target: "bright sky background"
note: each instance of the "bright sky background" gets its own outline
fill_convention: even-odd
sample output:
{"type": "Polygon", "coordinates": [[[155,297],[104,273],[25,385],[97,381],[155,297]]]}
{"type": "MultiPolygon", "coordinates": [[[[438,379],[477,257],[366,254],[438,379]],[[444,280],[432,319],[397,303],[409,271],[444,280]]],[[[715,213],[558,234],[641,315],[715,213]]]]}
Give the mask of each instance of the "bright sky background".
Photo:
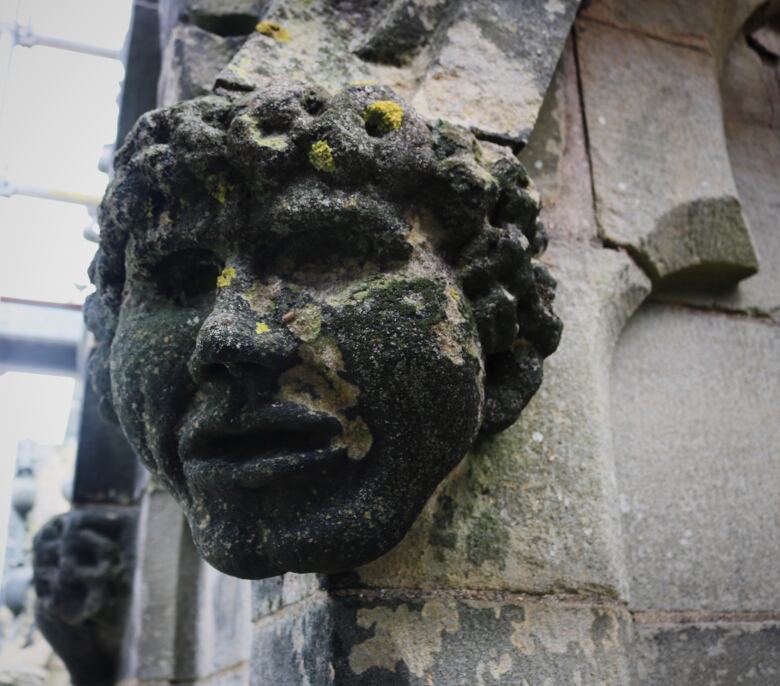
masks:
{"type": "MultiPolygon", "coordinates": [[[[120,61],[41,46],[14,48],[10,58],[0,54],[0,68],[9,63],[7,74],[0,72],[0,177],[17,186],[24,185],[102,196],[108,177],[97,169],[105,146],[114,142],[118,111],[117,101],[124,70],[120,61]]],[[[19,196],[0,199],[0,295],[46,301],[80,303],[88,292],[86,270],[96,247],[82,236],[93,221],[84,206],[19,196]]],[[[0,542],[4,537],[8,488],[18,440],[28,438],[40,443],[56,445],[63,442],[75,388],[75,379],[15,372],[0,375],[0,542]]],[[[21,24],[29,23],[34,32],[120,51],[130,22],[131,0],[0,0],[0,23],[18,18],[21,24]]]]}
{"type": "MultiPolygon", "coordinates": [[[[97,167],[105,146],[114,140],[118,112],[117,99],[124,70],[120,61],[41,46],[14,48],[4,92],[0,94],[2,112],[0,122],[0,175],[15,185],[29,185],[101,196],[108,179],[97,167]]],[[[87,281],[85,272],[95,248],[81,234],[93,222],[84,206],[19,197],[0,198],[0,295],[64,302],[82,302],[87,281]]],[[[29,22],[35,32],[118,50],[122,48],[130,17],[131,0],[0,0],[0,17],[11,18],[18,3],[20,23],[29,22]]]]}

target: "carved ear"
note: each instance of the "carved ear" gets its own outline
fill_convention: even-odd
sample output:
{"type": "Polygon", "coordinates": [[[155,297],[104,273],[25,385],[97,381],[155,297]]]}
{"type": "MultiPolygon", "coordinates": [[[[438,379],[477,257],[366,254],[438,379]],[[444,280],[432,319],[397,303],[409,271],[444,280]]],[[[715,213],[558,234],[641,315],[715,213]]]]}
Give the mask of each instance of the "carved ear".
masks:
{"type": "Polygon", "coordinates": [[[516,421],[525,406],[538,389],[543,379],[542,360],[557,350],[562,330],[562,323],[552,310],[556,282],[544,266],[537,263],[531,265],[534,281],[532,290],[519,299],[515,312],[518,336],[508,350],[486,354],[485,403],[484,417],[481,432],[489,434],[503,430],[516,421]]]}
{"type": "Polygon", "coordinates": [[[517,340],[511,350],[488,356],[486,360],[485,395],[485,405],[481,432],[485,434],[497,433],[507,428],[517,420],[526,405],[539,388],[543,377],[542,358],[530,343],[524,340],[517,340]]]}
{"type": "MultiPolygon", "coordinates": [[[[84,316],[87,327],[93,334],[95,338],[95,347],[91,350],[87,363],[87,371],[89,380],[98,398],[98,411],[105,420],[114,423],[119,423],[114,409],[111,392],[111,380],[109,362],[111,341],[113,337],[113,322],[114,318],[102,302],[98,294],[93,292],[86,300],[84,307],[84,316]]],[[[94,270],[90,267],[91,275],[94,270]]]]}

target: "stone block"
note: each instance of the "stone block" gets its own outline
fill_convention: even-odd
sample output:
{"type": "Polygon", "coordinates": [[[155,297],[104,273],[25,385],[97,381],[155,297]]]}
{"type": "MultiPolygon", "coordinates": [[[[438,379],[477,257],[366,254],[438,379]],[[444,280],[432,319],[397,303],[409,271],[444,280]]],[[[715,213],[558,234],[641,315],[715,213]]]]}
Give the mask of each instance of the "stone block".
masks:
{"type": "Polygon", "coordinates": [[[639,686],[769,686],[780,682],[780,622],[737,622],[715,621],[706,623],[672,624],[637,627],[634,643],[633,659],[634,685],[639,686]]]}
{"type": "Polygon", "coordinates": [[[178,24],[173,27],[169,40],[163,51],[161,76],[158,87],[158,106],[164,106],[209,93],[217,75],[231,60],[246,38],[233,36],[223,37],[193,25],[178,24]]]}
{"type": "Polygon", "coordinates": [[[129,623],[119,671],[119,681],[135,679],[143,680],[166,679],[175,674],[177,645],[176,640],[178,588],[180,584],[179,569],[182,542],[189,535],[181,510],[171,496],[162,490],[152,489],[142,497],[138,527],[137,554],[129,623]]]}
{"type": "Polygon", "coordinates": [[[613,343],[625,322],[650,289],[646,278],[627,256],[613,250],[592,250],[578,246],[554,246],[545,257],[559,283],[556,309],[567,324],[559,349],[545,364],[546,381],[524,411],[521,419],[504,433],[481,442],[438,489],[406,537],[393,551],[340,582],[383,588],[445,588],[506,589],[536,593],[583,589],[621,596],[625,589],[609,427],[609,369],[613,343]]]}
{"type": "Polygon", "coordinates": [[[656,0],[652,2],[626,2],[622,0],[590,0],[583,9],[582,16],[631,31],[655,37],[668,42],[691,47],[711,53],[719,64],[739,28],[755,9],[762,4],[762,0],[700,0],[694,3],[687,0],[656,0]]]}
{"type": "Polygon", "coordinates": [[[724,133],[719,90],[713,58],[706,53],[582,19],[577,34],[598,221],[602,237],[607,243],[627,248],[656,283],[697,288],[725,287],[757,271],[757,260],[731,171],[724,133]]]}
{"type": "Polygon", "coordinates": [[[597,232],[584,124],[573,43],[570,38],[566,46],[527,145],[518,156],[531,174],[543,202],[541,216],[551,241],[582,241],[600,245],[597,232]]]}
{"type": "Polygon", "coordinates": [[[357,13],[350,6],[319,1],[310,3],[275,2],[262,19],[282,27],[250,37],[228,67],[221,74],[217,82],[231,89],[248,90],[280,77],[314,81],[325,90],[335,91],[353,82],[370,82],[390,86],[415,106],[424,116],[443,119],[471,127],[486,139],[520,148],[532,129],[569,32],[579,0],[519,2],[512,0],[465,0],[443,12],[437,11],[440,1],[407,0],[383,5],[371,3],[357,13]]]}
{"type": "Polygon", "coordinates": [[[252,620],[254,621],[277,611],[282,608],[293,604],[308,597],[322,589],[322,583],[320,577],[314,574],[304,574],[288,573],[281,576],[272,577],[251,582],[252,613],[252,620]]]}
{"type": "Polygon", "coordinates": [[[536,601],[524,599],[469,599],[440,596],[413,598],[347,596],[334,598],[334,653],[335,683],[339,686],[428,686],[432,684],[495,686],[506,684],[628,684],[628,666],[625,652],[629,620],[627,612],[619,606],[601,605],[552,600],[536,601]]]}
{"type": "Polygon", "coordinates": [[[635,609],[734,611],[780,610],[780,546],[776,543],[780,524],[780,452],[780,427],[777,410],[780,370],[780,327],[758,320],[656,304],[643,307],[628,325],[616,349],[612,377],[612,422],[626,555],[630,584],[630,606],[635,609]]]}
{"type": "Polygon", "coordinates": [[[98,411],[98,400],[90,383],[85,383],[72,497],[73,504],[99,503],[125,505],[136,502],[140,494],[140,487],[145,479],[142,473],[142,468],[119,426],[108,422],[98,411]]]}
{"type": "Polygon", "coordinates": [[[780,212],[780,121],[775,113],[780,111],[780,85],[775,76],[777,66],[765,60],[741,38],[735,41],[726,61],[721,82],[728,148],[732,170],[742,207],[749,224],[760,262],[760,272],[727,291],[715,294],[689,292],[664,294],[664,300],[684,301],[703,306],[766,315],[780,323],[780,234],[777,230],[777,218],[780,212]]]}
{"type": "Polygon", "coordinates": [[[248,661],[250,652],[251,599],[249,582],[221,574],[202,561],[196,552],[189,529],[178,505],[169,494],[161,490],[151,489],[142,498],[133,598],[119,681],[187,681],[206,680],[219,673],[237,669],[248,661]]]}
{"type": "Polygon", "coordinates": [[[187,13],[191,21],[197,26],[212,33],[223,36],[245,36],[253,32],[265,7],[269,4],[269,0],[187,0],[187,13]]]}
{"type": "Polygon", "coordinates": [[[335,683],[331,655],[332,620],[328,598],[324,593],[317,593],[301,601],[285,607],[278,612],[255,623],[252,652],[251,681],[252,686],[264,686],[269,683],[278,686],[329,686],[335,683]]]}
{"type": "Polygon", "coordinates": [[[438,38],[439,51],[429,66],[412,102],[421,114],[476,128],[497,139],[520,142],[528,139],[550,83],[580,0],[557,0],[553,2],[517,2],[513,0],[465,0],[442,36],[438,38]]]}
{"type": "Polygon", "coordinates": [[[125,137],[137,119],[145,112],[155,108],[157,85],[160,69],[161,52],[158,35],[159,19],[157,5],[136,0],[134,4],[130,31],[127,41],[126,68],[122,88],[119,119],[117,125],[116,148],[120,147],[125,137]]]}

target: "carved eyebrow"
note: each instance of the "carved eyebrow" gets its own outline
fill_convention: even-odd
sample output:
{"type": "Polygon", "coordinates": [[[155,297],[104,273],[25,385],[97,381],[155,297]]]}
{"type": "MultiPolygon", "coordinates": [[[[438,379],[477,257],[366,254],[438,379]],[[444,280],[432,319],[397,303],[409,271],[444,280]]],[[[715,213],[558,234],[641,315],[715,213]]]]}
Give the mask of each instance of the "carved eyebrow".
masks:
{"type": "Polygon", "coordinates": [[[324,241],[345,241],[347,249],[369,251],[379,257],[407,258],[407,238],[412,226],[404,211],[400,206],[380,198],[370,191],[345,191],[309,185],[292,187],[274,201],[268,209],[263,233],[274,235],[273,242],[276,246],[285,241],[301,242],[307,240],[317,243],[324,241]]]}

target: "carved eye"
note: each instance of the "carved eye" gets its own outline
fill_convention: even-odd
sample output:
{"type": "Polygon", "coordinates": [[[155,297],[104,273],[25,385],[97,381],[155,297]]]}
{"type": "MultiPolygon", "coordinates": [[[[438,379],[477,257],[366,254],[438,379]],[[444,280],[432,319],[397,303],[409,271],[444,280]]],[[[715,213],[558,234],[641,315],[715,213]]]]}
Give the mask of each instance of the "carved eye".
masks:
{"type": "Polygon", "coordinates": [[[178,252],[164,258],[155,268],[154,275],[158,291],[162,296],[181,306],[194,307],[206,305],[213,300],[217,279],[222,269],[221,262],[211,251],[200,249],[191,249],[178,252]]]}

